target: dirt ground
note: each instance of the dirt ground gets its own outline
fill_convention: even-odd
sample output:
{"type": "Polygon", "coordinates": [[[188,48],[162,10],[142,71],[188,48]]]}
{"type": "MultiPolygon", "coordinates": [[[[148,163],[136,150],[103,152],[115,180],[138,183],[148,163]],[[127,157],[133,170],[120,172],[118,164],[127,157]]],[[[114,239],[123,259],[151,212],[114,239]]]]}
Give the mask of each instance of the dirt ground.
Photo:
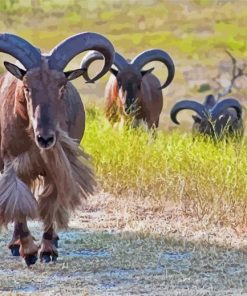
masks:
{"type": "MultiPolygon", "coordinates": [[[[244,230],[238,230],[231,227],[225,228],[220,225],[209,225],[205,219],[200,221],[191,217],[186,217],[178,205],[168,204],[154,206],[148,200],[139,200],[132,197],[119,199],[105,193],[100,193],[89,201],[87,207],[81,212],[74,216],[67,231],[59,232],[59,257],[56,263],[43,264],[39,262],[31,268],[27,268],[19,257],[12,257],[6,245],[11,236],[12,228],[1,234],[0,243],[0,295],[151,295],[247,295],[247,256],[246,252],[247,238],[244,230]]],[[[37,222],[33,222],[29,224],[33,235],[39,240],[41,236],[42,225],[37,222]]]]}

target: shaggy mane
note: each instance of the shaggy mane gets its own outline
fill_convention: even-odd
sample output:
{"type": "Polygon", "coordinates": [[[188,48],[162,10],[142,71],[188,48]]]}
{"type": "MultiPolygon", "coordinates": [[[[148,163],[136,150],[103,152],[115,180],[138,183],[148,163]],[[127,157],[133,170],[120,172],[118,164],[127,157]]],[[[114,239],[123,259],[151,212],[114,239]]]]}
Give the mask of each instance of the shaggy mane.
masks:
{"type": "Polygon", "coordinates": [[[16,220],[26,218],[34,219],[39,216],[44,222],[45,227],[49,228],[54,222],[58,228],[67,228],[69,220],[70,213],[80,207],[89,195],[93,194],[96,183],[94,174],[90,164],[88,155],[81,149],[76,141],[69,137],[67,133],[60,129],[58,139],[56,144],[52,149],[40,151],[35,145],[27,152],[20,155],[14,159],[11,164],[4,168],[4,172],[0,177],[0,226],[5,225],[16,220]],[[38,205],[34,196],[35,194],[38,198],[38,205]]]}
{"type": "Polygon", "coordinates": [[[69,137],[66,132],[60,129],[59,134],[59,138],[54,148],[47,150],[43,150],[41,153],[41,157],[44,162],[49,175],[45,180],[46,183],[43,191],[39,196],[39,203],[40,215],[44,221],[45,219],[48,228],[49,223],[56,222],[58,228],[66,228],[68,225],[69,213],[82,205],[89,195],[93,194],[96,183],[94,174],[88,160],[88,155],[83,152],[76,141],[69,137]]]}

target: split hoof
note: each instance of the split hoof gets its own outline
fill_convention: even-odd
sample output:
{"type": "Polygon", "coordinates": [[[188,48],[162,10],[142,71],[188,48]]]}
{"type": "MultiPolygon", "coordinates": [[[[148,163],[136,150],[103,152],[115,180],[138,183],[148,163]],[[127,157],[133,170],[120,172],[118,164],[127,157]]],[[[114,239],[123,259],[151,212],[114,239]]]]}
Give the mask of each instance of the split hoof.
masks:
{"type": "Polygon", "coordinates": [[[11,252],[12,256],[17,256],[15,257],[20,256],[20,251],[19,253],[20,245],[19,244],[15,244],[10,246],[9,247],[9,248],[11,252]]]}
{"type": "Polygon", "coordinates": [[[43,252],[40,256],[40,261],[43,263],[48,263],[52,261],[53,262],[55,262],[56,261],[58,256],[56,254],[52,254],[49,252],[43,252]]]}
{"type": "Polygon", "coordinates": [[[24,257],[26,263],[29,268],[30,265],[34,265],[36,263],[37,259],[37,258],[36,254],[32,254],[34,255],[26,255],[25,258],[24,257]]]}

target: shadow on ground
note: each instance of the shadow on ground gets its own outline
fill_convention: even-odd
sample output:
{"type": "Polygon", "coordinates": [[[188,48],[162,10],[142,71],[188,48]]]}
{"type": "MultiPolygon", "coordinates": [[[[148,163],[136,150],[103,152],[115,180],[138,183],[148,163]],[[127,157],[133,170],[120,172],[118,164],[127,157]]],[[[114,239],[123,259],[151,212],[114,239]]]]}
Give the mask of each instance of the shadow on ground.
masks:
{"type": "MultiPolygon", "coordinates": [[[[0,245],[1,249],[0,278],[0,295],[24,295],[28,294],[37,295],[247,295],[247,279],[246,275],[247,265],[247,257],[244,251],[220,247],[215,245],[203,243],[194,243],[161,235],[145,235],[133,232],[84,231],[80,229],[71,228],[67,231],[59,233],[60,238],[59,245],[59,257],[56,263],[43,264],[39,263],[28,269],[19,257],[12,257],[6,245],[11,236],[12,229],[5,233],[1,234],[0,245]]],[[[31,223],[31,229],[34,236],[39,239],[41,227],[38,223],[31,223]]]]}

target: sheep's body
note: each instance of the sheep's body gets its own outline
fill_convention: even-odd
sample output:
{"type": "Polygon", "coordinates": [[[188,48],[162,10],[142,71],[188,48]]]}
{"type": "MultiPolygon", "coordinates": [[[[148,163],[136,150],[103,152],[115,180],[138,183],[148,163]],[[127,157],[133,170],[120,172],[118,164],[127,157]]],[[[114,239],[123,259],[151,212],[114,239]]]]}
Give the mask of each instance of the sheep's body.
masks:
{"type": "MultiPolygon", "coordinates": [[[[120,121],[128,121],[132,120],[132,126],[138,126],[140,122],[145,122],[149,128],[154,127],[158,127],[159,123],[159,119],[163,106],[163,97],[161,89],[167,87],[173,80],[175,72],[175,68],[171,58],[166,52],[156,49],[153,50],[145,51],[132,60],[126,59],[118,53],[115,54],[115,59],[114,64],[117,69],[111,69],[112,74],[109,79],[105,88],[106,114],[108,120],[112,122],[120,121]],[[168,76],[165,83],[161,85],[157,77],[152,74],[151,73],[154,68],[147,70],[141,70],[145,65],[152,61],[159,61],[165,64],[168,70],[168,76]]],[[[101,60],[102,56],[96,52],[91,52],[82,59],[81,68],[85,70],[83,75],[86,80],[90,81],[87,71],[92,61],[97,60],[101,60]]]]}
{"type": "Polygon", "coordinates": [[[20,37],[9,34],[0,34],[0,50],[10,54],[22,63],[26,70],[8,62],[3,63],[9,72],[1,77],[0,82],[0,167],[3,173],[0,179],[0,226],[15,222],[15,229],[9,247],[14,255],[19,254],[24,257],[28,265],[34,264],[37,259],[38,246],[34,242],[27,225],[27,219],[40,218],[44,224],[44,232],[39,252],[42,261],[56,260],[57,250],[54,241],[56,237],[55,228],[67,228],[69,219],[69,214],[83,204],[84,200],[94,191],[95,179],[91,167],[88,163],[87,157],[78,145],[83,135],[85,126],[85,111],[79,93],[69,81],[78,77],[84,73],[82,69],[65,72],[62,71],[67,64],[75,55],[88,49],[98,49],[105,57],[105,66],[95,79],[100,78],[110,67],[114,58],[114,50],[110,42],[101,35],[94,33],[80,33],[65,40],[52,50],[50,54],[42,55],[38,49],[20,37]],[[33,191],[38,192],[37,201],[33,195],[33,191]]]}
{"type": "MultiPolygon", "coordinates": [[[[135,95],[136,98],[132,112],[126,113],[128,106],[125,108],[124,102],[126,101],[124,94],[118,86],[118,82],[117,78],[112,74],[108,81],[105,90],[105,108],[106,116],[110,122],[115,122],[121,118],[125,118],[127,121],[130,116],[133,120],[132,124],[134,127],[138,126],[140,122],[144,121],[147,124],[148,128],[154,127],[158,127],[159,123],[159,119],[163,106],[163,97],[160,83],[156,76],[148,73],[142,78],[140,87],[135,95]]],[[[131,81],[132,85],[136,82],[132,82],[131,81]]],[[[123,75],[124,77],[129,75],[123,75]]],[[[125,81],[129,82],[127,79],[125,81]]]]}

